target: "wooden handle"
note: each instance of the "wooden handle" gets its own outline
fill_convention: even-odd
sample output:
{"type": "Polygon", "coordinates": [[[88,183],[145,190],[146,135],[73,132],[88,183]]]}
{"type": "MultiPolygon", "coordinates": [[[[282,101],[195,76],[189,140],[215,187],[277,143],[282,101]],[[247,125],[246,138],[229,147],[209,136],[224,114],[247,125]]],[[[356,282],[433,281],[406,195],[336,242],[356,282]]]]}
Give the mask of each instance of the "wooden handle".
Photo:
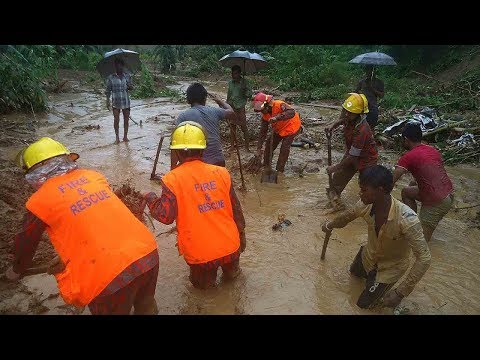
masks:
{"type": "Polygon", "coordinates": [[[322,250],[321,256],[321,260],[324,260],[326,251],[330,236],[331,236],[332,231],[330,231],[325,233],[325,237],[322,250]]]}
{"type": "Polygon", "coordinates": [[[156,169],[159,157],[159,156],[163,142],[165,136],[162,135],[160,139],[160,141],[157,150],[156,157],[155,159],[153,168],[150,179],[152,179],[155,177],[156,169]]]}

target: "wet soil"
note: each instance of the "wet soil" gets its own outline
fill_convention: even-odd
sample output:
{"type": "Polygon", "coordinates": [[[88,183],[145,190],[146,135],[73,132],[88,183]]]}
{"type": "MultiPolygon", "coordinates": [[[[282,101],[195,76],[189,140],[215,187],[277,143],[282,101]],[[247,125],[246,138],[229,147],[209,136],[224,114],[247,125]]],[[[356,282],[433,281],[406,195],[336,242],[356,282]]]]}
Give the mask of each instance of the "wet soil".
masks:
{"type": "MultiPolygon", "coordinates": [[[[247,190],[242,192],[237,155],[230,148],[227,123],[221,126],[227,165],[246,217],[247,247],[240,260],[242,272],[234,282],[224,281],[219,270],[218,287],[204,292],[193,288],[188,279],[188,267],[176,248],[175,225],[165,225],[155,221],[146,224],[156,236],[159,248],[160,264],[156,293],[160,314],[393,314],[389,309],[361,310],[354,305],[365,283],[351,276],[347,270],[359,247],[367,241],[366,225],[360,220],[356,220],[343,229],[336,229],[332,234],[324,261],[319,260],[323,242],[322,223],[333,216],[325,212],[327,177],[325,171],[327,154],[324,127],[339,116],[339,110],[296,105],[310,138],[321,145],[319,149],[292,148],[285,173],[278,184],[260,183],[260,174],[244,172],[247,190]],[[289,220],[290,225],[272,229],[279,221],[279,216],[289,220]]],[[[102,93],[71,81],[74,91],[50,95],[51,111],[46,114],[36,114],[33,131],[25,128],[25,134],[7,133],[8,139],[0,136],[1,156],[0,180],[1,222],[0,257],[3,270],[10,260],[14,233],[19,229],[26,199],[30,193],[13,161],[17,152],[28,142],[41,136],[52,136],[80,155],[78,162],[81,167],[92,168],[104,174],[115,189],[127,184],[135,191],[145,192],[153,191],[160,195],[161,188],[157,181],[151,181],[150,176],[160,136],[171,132],[174,120],[189,105],[164,98],[132,101],[132,118],[144,121],[141,127],[130,122],[129,141],[114,145],[113,116],[105,109],[102,93]],[[86,130],[90,124],[96,128],[86,130]]],[[[479,206],[463,210],[452,210],[439,225],[429,245],[432,253],[432,265],[410,296],[402,302],[411,314],[480,314],[480,267],[478,260],[480,253],[479,206]]],[[[60,296],[53,276],[43,274],[23,278],[18,285],[0,282],[0,312],[8,314],[89,314],[88,309],[77,310],[65,305],[60,296]]],[[[480,203],[480,170],[471,166],[447,167],[456,190],[455,207],[465,207],[480,203]]],[[[350,207],[359,199],[356,175],[346,188],[342,198],[350,207]]],[[[164,174],[169,170],[170,154],[166,140],[157,165],[157,174],[164,174]]],[[[258,136],[260,118],[247,106],[248,127],[253,140],[258,136]]],[[[3,124],[25,124],[33,115],[10,114],[0,118],[3,124]]],[[[334,146],[333,163],[340,161],[344,150],[341,134],[337,132],[332,140],[334,146]]],[[[400,154],[381,149],[379,163],[392,167],[400,154]]],[[[226,81],[204,82],[209,91],[226,96],[226,81]]],[[[242,164],[246,165],[254,155],[243,150],[243,134],[238,130],[242,164]]],[[[392,192],[398,199],[402,188],[411,179],[406,175],[392,192]]],[[[179,79],[177,84],[168,86],[184,91],[191,80],[179,79]]],[[[37,251],[37,257],[44,252],[41,247],[50,242],[44,240],[37,251]]],[[[274,155],[274,163],[278,155],[278,148],[274,155]]],[[[255,139],[249,147],[255,148],[255,139]]]]}

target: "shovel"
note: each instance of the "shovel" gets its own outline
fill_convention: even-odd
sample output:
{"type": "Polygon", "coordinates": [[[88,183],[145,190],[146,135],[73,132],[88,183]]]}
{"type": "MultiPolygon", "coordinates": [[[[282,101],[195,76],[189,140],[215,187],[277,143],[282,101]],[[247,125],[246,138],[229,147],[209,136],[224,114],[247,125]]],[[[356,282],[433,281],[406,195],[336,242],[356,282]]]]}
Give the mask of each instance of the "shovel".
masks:
{"type": "Polygon", "coordinates": [[[273,138],[274,132],[272,126],[271,130],[270,143],[270,161],[267,167],[263,170],[262,175],[261,182],[273,183],[277,183],[278,181],[278,176],[277,171],[272,169],[273,151],[273,138]]]}
{"type": "Polygon", "coordinates": [[[150,178],[150,180],[154,180],[159,179],[157,175],[156,174],[156,169],[159,157],[159,156],[163,142],[163,141],[165,137],[166,136],[162,135],[157,149],[156,157],[154,163],[153,169],[150,178]]]}
{"type": "Polygon", "coordinates": [[[332,231],[329,231],[325,233],[325,237],[322,249],[321,258],[321,260],[323,260],[325,259],[325,255],[329,240],[332,233],[332,231]]]}

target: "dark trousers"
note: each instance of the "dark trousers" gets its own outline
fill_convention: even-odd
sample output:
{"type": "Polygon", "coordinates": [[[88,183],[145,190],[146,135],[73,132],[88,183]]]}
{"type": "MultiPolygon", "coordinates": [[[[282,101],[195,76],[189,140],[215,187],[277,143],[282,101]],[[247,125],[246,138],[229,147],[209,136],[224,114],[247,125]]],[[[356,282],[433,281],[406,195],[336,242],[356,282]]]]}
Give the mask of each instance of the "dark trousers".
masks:
{"type": "MultiPolygon", "coordinates": [[[[276,166],[276,171],[284,172],[285,166],[289,156],[291,145],[298,133],[298,131],[294,134],[283,137],[278,134],[274,132],[273,135],[273,150],[274,152],[280,142],[282,142],[279,155],[276,166]]],[[[264,161],[263,165],[266,166],[271,163],[270,154],[270,144],[271,138],[269,137],[266,142],[266,146],[264,154],[264,161]]]]}
{"type": "Polygon", "coordinates": [[[358,307],[366,309],[375,307],[386,292],[389,291],[394,284],[380,283],[376,282],[376,276],[378,270],[374,269],[367,273],[364,267],[362,262],[361,255],[363,250],[363,246],[361,246],[359,251],[350,267],[350,273],[355,276],[366,279],[366,283],[365,288],[362,292],[357,301],[357,305],[358,307]]]}

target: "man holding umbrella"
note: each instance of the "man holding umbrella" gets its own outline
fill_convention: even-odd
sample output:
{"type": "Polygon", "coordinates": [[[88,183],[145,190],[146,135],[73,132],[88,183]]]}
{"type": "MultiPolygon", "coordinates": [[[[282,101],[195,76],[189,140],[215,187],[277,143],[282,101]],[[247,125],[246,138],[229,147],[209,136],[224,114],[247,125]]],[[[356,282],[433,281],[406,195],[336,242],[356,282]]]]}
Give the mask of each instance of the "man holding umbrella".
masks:
{"type": "Polygon", "coordinates": [[[349,63],[355,64],[366,65],[366,78],[361,80],[357,85],[354,93],[360,93],[365,95],[368,101],[368,108],[369,110],[366,119],[372,131],[372,133],[378,121],[378,108],[377,104],[378,98],[382,98],[384,95],[384,84],[382,80],[376,78],[374,72],[374,66],[393,66],[397,64],[391,56],[381,52],[377,51],[361,54],[350,60],[349,63]]]}
{"type": "Polygon", "coordinates": [[[108,110],[113,109],[114,121],[114,126],[116,137],[115,145],[120,142],[119,136],[119,132],[120,110],[123,114],[124,122],[124,132],[123,141],[127,142],[129,141],[127,136],[129,127],[130,107],[130,100],[128,91],[132,90],[131,75],[127,72],[124,71],[125,64],[122,58],[116,57],[114,61],[115,73],[108,75],[106,82],[106,92],[107,102],[106,102],[108,110]]]}
{"type": "MultiPolygon", "coordinates": [[[[251,99],[252,93],[251,84],[241,75],[241,68],[238,64],[231,67],[232,79],[228,82],[227,103],[231,105],[237,116],[237,119],[244,134],[245,143],[245,147],[248,152],[250,152],[249,145],[249,138],[246,120],[246,115],[245,108],[247,101],[251,99]]],[[[232,124],[231,131],[231,148],[233,151],[234,145],[234,135],[236,132],[236,124],[232,124]]]]}
{"type": "Polygon", "coordinates": [[[376,125],[378,121],[378,107],[377,103],[379,98],[383,98],[384,94],[384,82],[380,79],[376,78],[373,65],[367,65],[365,68],[366,73],[366,77],[358,82],[355,92],[364,94],[368,101],[368,105],[369,111],[367,115],[366,120],[370,126],[373,132],[376,125]]]}

